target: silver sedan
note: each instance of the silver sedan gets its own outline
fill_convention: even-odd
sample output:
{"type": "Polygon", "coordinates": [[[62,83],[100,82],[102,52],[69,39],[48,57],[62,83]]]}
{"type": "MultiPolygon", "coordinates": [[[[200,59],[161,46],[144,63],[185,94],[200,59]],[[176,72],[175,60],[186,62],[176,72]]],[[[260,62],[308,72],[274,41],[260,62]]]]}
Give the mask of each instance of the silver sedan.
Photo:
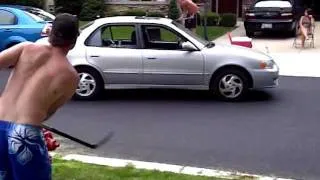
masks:
{"type": "Polygon", "coordinates": [[[228,45],[220,45],[203,39],[176,22],[166,18],[139,17],[123,16],[121,17],[112,17],[102,18],[89,23],[81,28],[81,33],[73,50],[68,54],[68,58],[72,64],[78,71],[80,78],[79,85],[74,97],[77,99],[86,100],[96,99],[106,89],[164,88],[208,90],[222,99],[229,101],[241,100],[247,93],[249,89],[277,87],[278,83],[279,69],[275,62],[267,55],[244,47],[228,45]]]}

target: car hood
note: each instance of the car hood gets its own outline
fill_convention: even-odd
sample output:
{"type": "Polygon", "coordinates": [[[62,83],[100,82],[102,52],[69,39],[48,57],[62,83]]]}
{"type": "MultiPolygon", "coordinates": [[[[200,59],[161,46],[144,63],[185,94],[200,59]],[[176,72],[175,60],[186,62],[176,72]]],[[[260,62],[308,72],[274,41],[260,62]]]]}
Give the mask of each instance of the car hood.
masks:
{"type": "Polygon", "coordinates": [[[230,57],[240,59],[246,59],[259,60],[259,61],[263,60],[267,61],[272,59],[270,56],[265,53],[262,52],[251,48],[241,47],[243,46],[231,45],[215,43],[215,46],[211,48],[208,48],[204,51],[206,51],[206,53],[210,55],[212,52],[214,55],[218,55],[218,54],[225,57],[230,57]]]}

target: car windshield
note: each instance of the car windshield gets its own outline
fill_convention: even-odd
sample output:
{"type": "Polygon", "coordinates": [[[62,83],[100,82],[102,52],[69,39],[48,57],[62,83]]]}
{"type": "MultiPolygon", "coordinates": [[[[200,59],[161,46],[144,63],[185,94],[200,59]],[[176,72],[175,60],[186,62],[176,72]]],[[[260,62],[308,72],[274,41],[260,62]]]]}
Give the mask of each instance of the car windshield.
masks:
{"type": "Polygon", "coordinates": [[[25,9],[24,11],[34,19],[37,21],[43,21],[52,22],[55,18],[55,16],[51,14],[41,10],[31,9],[25,9]]]}
{"type": "Polygon", "coordinates": [[[186,28],[181,24],[175,21],[173,21],[172,24],[173,24],[181,30],[188,34],[189,35],[193,38],[195,39],[204,45],[206,45],[211,42],[204,39],[198,35],[186,28]]]}

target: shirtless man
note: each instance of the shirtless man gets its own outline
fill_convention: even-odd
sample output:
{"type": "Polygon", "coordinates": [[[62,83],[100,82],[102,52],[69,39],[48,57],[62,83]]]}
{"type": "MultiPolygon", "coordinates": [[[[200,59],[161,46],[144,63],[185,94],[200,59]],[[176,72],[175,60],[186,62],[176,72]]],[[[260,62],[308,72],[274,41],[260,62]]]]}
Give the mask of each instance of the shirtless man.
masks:
{"type": "Polygon", "coordinates": [[[51,116],[60,107],[72,97],[76,89],[79,79],[76,71],[68,61],[66,55],[74,46],[79,33],[78,28],[78,22],[77,18],[69,14],[62,14],[57,16],[53,23],[52,29],[49,38],[49,44],[21,43],[0,53],[0,69],[12,66],[14,67],[6,86],[0,97],[0,180],[51,180],[51,166],[47,150],[42,133],[42,129],[41,124],[51,116]]]}

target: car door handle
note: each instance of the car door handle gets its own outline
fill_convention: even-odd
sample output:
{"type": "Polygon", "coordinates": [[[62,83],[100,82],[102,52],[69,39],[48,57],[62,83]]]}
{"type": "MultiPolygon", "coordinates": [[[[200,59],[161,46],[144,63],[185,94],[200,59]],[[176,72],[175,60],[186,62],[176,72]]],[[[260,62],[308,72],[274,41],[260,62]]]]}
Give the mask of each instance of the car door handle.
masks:
{"type": "Polygon", "coordinates": [[[147,57],[147,59],[152,60],[156,59],[158,58],[152,57],[147,57]]]}
{"type": "Polygon", "coordinates": [[[101,57],[97,55],[92,55],[89,57],[96,58],[101,57]]]}
{"type": "Polygon", "coordinates": [[[11,32],[13,31],[9,29],[5,29],[4,32],[11,32]]]}

